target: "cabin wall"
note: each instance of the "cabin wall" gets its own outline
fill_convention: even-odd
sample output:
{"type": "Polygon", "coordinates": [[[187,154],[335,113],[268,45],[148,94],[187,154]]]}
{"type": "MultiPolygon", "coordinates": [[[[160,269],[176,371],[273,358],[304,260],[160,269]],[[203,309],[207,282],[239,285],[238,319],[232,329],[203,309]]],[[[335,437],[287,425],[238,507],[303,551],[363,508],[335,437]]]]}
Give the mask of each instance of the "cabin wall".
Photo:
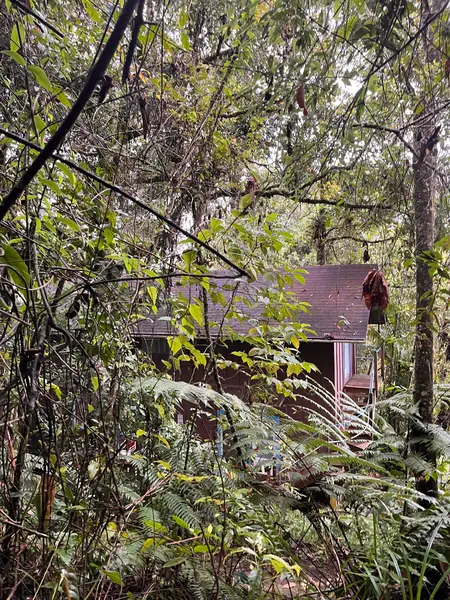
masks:
{"type": "MultiPolygon", "coordinates": [[[[334,349],[335,344],[329,343],[308,342],[301,345],[300,350],[300,360],[316,365],[320,372],[311,372],[311,377],[330,392],[330,396],[334,395],[333,387],[335,372],[334,358],[335,354],[334,349]]],[[[236,370],[230,367],[218,370],[224,391],[235,395],[246,402],[250,403],[260,401],[263,395],[267,395],[267,390],[259,388],[257,383],[251,381],[251,373],[247,366],[243,365],[236,370]]],[[[324,404],[320,397],[309,394],[309,397],[304,397],[293,400],[278,396],[273,398],[273,405],[298,420],[302,421],[306,420],[309,411],[316,410],[324,404]]],[[[194,419],[197,423],[197,431],[205,439],[215,439],[216,433],[216,424],[211,420],[212,410],[200,410],[186,403],[178,411],[177,420],[185,422],[194,419]]],[[[181,362],[181,369],[172,373],[173,380],[195,383],[205,382],[205,371],[203,367],[195,368],[192,362],[181,362]]],[[[164,368],[162,361],[168,359],[166,348],[159,339],[157,344],[142,339],[139,344],[140,348],[150,354],[157,367],[164,368]]],[[[235,351],[249,351],[249,346],[240,342],[233,342],[216,350],[226,360],[238,362],[238,358],[231,353],[235,351]]],[[[212,388],[216,387],[212,373],[206,381],[212,388]]],[[[327,412],[335,408],[327,406],[327,412]]]]}

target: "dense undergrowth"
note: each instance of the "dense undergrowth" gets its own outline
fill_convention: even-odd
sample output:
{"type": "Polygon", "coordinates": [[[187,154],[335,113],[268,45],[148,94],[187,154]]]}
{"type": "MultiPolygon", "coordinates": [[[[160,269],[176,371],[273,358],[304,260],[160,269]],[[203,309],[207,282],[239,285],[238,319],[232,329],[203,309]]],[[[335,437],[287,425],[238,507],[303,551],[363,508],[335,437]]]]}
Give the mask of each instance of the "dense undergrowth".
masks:
{"type": "MultiPolygon", "coordinates": [[[[46,462],[37,452],[25,454],[22,501],[24,507],[20,522],[13,524],[2,507],[2,544],[7,549],[10,572],[3,573],[4,598],[151,598],[222,599],[305,598],[399,598],[411,600],[447,597],[449,498],[444,492],[425,510],[424,499],[415,489],[414,473],[427,467],[411,450],[414,440],[407,440],[408,422],[416,418],[405,393],[380,403],[380,410],[396,411],[396,430],[380,417],[374,427],[349,399],[343,399],[345,413],[353,417],[344,431],[325,413],[312,410],[308,423],[296,422],[269,406],[247,406],[236,397],[197,386],[164,379],[137,380],[125,388],[128,400],[117,444],[104,444],[95,410],[90,415],[89,432],[76,427],[46,462]],[[191,403],[199,418],[216,420],[212,407],[225,409],[234,424],[231,430],[226,418],[219,416],[223,443],[221,453],[216,442],[200,441],[189,422],[178,426],[173,416],[181,400],[191,403]],[[366,451],[352,451],[352,441],[372,438],[366,451]],[[129,440],[136,440],[136,447],[130,448],[129,440]]],[[[450,435],[435,425],[434,440],[440,451],[439,477],[445,480],[450,435]]],[[[322,389],[322,406],[331,405],[331,395],[322,389]]],[[[308,385],[317,393],[318,387],[311,379],[308,385]]]]}

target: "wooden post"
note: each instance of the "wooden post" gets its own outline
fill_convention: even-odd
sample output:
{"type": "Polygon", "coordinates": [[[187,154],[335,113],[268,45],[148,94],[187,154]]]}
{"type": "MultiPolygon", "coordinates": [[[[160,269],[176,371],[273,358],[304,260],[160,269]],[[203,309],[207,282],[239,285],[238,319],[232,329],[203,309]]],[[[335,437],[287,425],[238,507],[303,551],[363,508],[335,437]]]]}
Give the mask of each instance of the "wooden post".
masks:
{"type": "Polygon", "coordinates": [[[384,342],[382,342],[380,350],[381,356],[381,378],[384,383],[385,377],[385,351],[384,342]]]}
{"type": "Polygon", "coordinates": [[[375,349],[373,359],[374,379],[374,387],[375,397],[378,390],[378,367],[377,352],[375,349]]]}

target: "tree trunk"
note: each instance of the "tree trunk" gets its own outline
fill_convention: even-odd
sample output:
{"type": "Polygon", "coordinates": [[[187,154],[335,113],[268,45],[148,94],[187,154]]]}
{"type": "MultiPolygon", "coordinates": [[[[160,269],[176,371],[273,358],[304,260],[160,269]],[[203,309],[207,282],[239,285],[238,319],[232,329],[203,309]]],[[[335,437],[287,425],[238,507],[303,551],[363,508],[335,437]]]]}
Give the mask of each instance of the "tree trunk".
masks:
{"type": "MultiPolygon", "coordinates": [[[[435,161],[430,156],[421,160],[417,160],[414,166],[414,191],[416,250],[416,326],[413,400],[419,409],[420,416],[425,426],[432,422],[433,402],[433,329],[432,325],[433,295],[433,280],[430,274],[425,253],[432,250],[434,239],[434,218],[433,185],[434,173],[430,163],[435,161]]],[[[427,494],[433,494],[436,490],[436,483],[434,479],[425,480],[421,472],[417,481],[417,490],[427,494]]],[[[436,464],[436,456],[425,441],[417,444],[416,450],[432,464],[436,464]]],[[[415,435],[423,435],[423,432],[415,431],[415,435]]]]}
{"type": "MultiPolygon", "coordinates": [[[[433,334],[432,320],[433,300],[433,279],[429,272],[427,252],[432,251],[434,242],[434,209],[436,150],[427,148],[430,137],[435,130],[434,105],[432,97],[425,105],[423,114],[429,114],[429,119],[422,121],[423,125],[416,128],[415,135],[415,155],[413,164],[414,186],[415,247],[416,267],[416,324],[413,401],[418,407],[421,419],[425,428],[432,423],[433,413],[433,334]]],[[[415,450],[434,466],[436,463],[436,454],[430,447],[429,433],[413,426],[412,435],[419,439],[415,445],[415,450]]],[[[437,490],[437,482],[431,477],[426,480],[424,472],[416,474],[416,488],[424,494],[434,496],[437,490]]],[[[425,31],[423,39],[426,65],[432,63],[435,57],[429,38],[429,31],[425,31]]],[[[425,8],[421,22],[428,20],[429,12],[425,8]]]]}
{"type": "Polygon", "coordinates": [[[326,239],[327,233],[325,212],[322,208],[318,214],[315,220],[313,227],[313,243],[316,250],[317,263],[320,265],[326,265],[326,239]]]}

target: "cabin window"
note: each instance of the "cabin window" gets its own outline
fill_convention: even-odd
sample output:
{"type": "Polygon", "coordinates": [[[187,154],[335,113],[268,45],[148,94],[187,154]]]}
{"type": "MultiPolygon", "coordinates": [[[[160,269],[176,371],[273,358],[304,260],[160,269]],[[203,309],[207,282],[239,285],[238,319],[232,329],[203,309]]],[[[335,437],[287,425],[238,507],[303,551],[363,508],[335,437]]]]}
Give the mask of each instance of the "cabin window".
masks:
{"type": "Polygon", "coordinates": [[[348,343],[343,343],[343,364],[344,386],[353,375],[353,363],[352,348],[352,344],[348,343]]]}

